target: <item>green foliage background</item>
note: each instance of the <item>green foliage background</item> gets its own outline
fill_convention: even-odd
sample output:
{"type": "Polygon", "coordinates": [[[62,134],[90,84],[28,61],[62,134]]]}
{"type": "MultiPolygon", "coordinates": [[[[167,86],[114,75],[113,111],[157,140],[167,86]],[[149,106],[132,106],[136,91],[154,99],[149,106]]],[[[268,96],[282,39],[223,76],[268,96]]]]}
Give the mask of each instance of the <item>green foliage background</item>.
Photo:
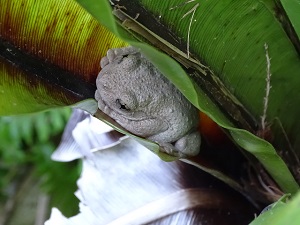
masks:
{"type": "Polygon", "coordinates": [[[53,206],[58,208],[67,216],[75,215],[78,210],[78,201],[74,195],[77,188],[76,181],[79,177],[81,164],[77,161],[66,163],[55,162],[51,160],[51,154],[55,149],[60,140],[61,135],[71,112],[70,108],[60,108],[44,112],[18,116],[4,117],[0,117],[0,202],[6,202],[11,196],[12,184],[33,172],[41,184],[41,188],[50,198],[51,203],[49,209],[53,206]]]}

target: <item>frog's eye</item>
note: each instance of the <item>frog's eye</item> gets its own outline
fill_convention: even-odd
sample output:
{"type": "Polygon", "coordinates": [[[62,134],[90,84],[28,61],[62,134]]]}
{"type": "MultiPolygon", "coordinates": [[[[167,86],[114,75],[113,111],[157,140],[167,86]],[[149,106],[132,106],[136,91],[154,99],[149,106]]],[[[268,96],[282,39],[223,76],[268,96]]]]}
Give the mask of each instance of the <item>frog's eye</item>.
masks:
{"type": "Polygon", "coordinates": [[[130,108],[126,105],[128,104],[123,103],[121,99],[116,99],[116,103],[118,108],[122,110],[130,111],[130,108]]]}

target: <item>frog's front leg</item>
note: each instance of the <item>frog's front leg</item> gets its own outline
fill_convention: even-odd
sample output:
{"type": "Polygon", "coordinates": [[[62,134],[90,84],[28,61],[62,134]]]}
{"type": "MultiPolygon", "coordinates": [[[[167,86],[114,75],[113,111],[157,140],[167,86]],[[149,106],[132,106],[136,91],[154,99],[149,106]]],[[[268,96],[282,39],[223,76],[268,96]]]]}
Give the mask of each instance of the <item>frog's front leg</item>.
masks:
{"type": "Polygon", "coordinates": [[[100,64],[101,68],[103,68],[107,65],[111,63],[118,57],[121,59],[128,55],[133,54],[139,53],[138,49],[137,49],[134,47],[131,46],[122,48],[109,49],[107,52],[106,56],[105,56],[101,59],[100,64]]]}
{"type": "Polygon", "coordinates": [[[185,157],[194,156],[198,154],[200,150],[201,141],[201,137],[199,132],[198,131],[194,131],[171,143],[170,142],[166,142],[158,141],[157,138],[158,140],[157,134],[153,136],[148,138],[148,139],[156,142],[161,146],[163,151],[169,154],[174,156],[185,157]]]}
{"type": "Polygon", "coordinates": [[[200,137],[201,136],[196,133],[193,133],[193,134],[186,136],[180,139],[174,144],[165,142],[166,143],[158,143],[160,146],[163,152],[165,152],[170,155],[175,156],[177,156],[181,158],[184,158],[197,155],[199,153],[200,149],[200,143],[201,145],[200,137]],[[197,138],[197,139],[194,138],[198,137],[197,138]]]}

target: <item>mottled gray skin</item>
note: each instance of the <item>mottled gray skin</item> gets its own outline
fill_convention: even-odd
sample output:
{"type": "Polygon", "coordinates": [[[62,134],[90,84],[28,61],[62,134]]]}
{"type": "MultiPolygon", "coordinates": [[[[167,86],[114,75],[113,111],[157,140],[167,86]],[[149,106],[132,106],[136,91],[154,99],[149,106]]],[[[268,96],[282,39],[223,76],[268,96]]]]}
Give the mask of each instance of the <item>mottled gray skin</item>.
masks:
{"type": "Polygon", "coordinates": [[[197,130],[198,120],[198,111],[155,67],[136,49],[132,47],[113,49],[109,50],[104,58],[100,62],[102,69],[98,76],[96,83],[97,87],[95,97],[98,102],[99,109],[112,118],[123,127],[134,134],[141,136],[158,143],[168,154],[179,156],[192,156],[199,153],[201,140],[200,135],[197,130]]]}

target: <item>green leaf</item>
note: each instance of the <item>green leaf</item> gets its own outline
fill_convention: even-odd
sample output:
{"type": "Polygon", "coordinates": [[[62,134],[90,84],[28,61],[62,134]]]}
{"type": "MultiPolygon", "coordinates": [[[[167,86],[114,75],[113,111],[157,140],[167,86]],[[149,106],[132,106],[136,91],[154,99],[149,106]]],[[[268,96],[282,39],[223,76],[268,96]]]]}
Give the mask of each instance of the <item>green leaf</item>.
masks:
{"type": "MultiPolygon", "coordinates": [[[[299,56],[293,44],[283,28],[281,23],[277,20],[275,4],[270,1],[247,0],[242,2],[233,0],[219,1],[198,1],[187,3],[170,11],[172,7],[180,5],[181,1],[174,0],[160,4],[155,1],[139,1],[149,11],[155,15],[161,15],[161,20],[170,27],[183,43],[188,42],[187,37],[189,33],[189,48],[193,57],[211,70],[211,79],[218,79],[225,85],[219,87],[220,91],[225,87],[254,118],[259,130],[263,109],[266,85],[266,52],[264,48],[265,42],[269,47],[269,55],[271,59],[271,89],[268,104],[267,119],[269,123],[276,123],[276,118],[280,121],[291,142],[297,138],[300,127],[294,120],[299,114],[300,109],[296,107],[290,110],[291,104],[296,103],[300,96],[298,89],[300,81],[297,75],[300,68],[299,56]],[[188,12],[198,3],[200,4],[196,9],[191,25],[191,13],[182,18],[188,12]]],[[[217,102],[218,92],[211,92],[211,96],[223,110],[223,114],[231,108],[226,106],[226,102],[217,102]]],[[[282,139],[282,131],[272,130],[278,143],[282,139]]],[[[202,89],[203,85],[196,79],[197,83],[202,89]]],[[[295,148],[300,145],[292,144],[295,148]]],[[[238,128],[245,128],[238,125],[238,128]]],[[[208,94],[208,90],[203,90],[208,94]]],[[[234,122],[234,118],[229,119],[234,122]]]]}
{"type": "Polygon", "coordinates": [[[250,133],[243,130],[231,129],[230,133],[238,145],[239,145],[243,148],[255,156],[262,164],[272,177],[275,180],[285,193],[290,193],[295,194],[299,189],[299,185],[297,184],[284,161],[282,159],[276,152],[276,151],[272,145],[266,141],[253,135],[250,133]]]}
{"type": "Polygon", "coordinates": [[[96,100],[94,99],[90,99],[88,100],[82,101],[72,106],[75,108],[81,109],[85,111],[91,113],[89,114],[94,115],[98,109],[98,104],[96,100]]]}
{"type": "Polygon", "coordinates": [[[271,209],[263,213],[257,217],[254,221],[249,224],[251,225],[270,225],[268,224],[277,225],[298,225],[300,222],[300,217],[299,213],[300,207],[300,193],[298,193],[290,202],[286,203],[282,202],[281,200],[278,202],[274,203],[271,209]]]}
{"type": "Polygon", "coordinates": [[[75,2],[71,0],[61,1],[50,0],[44,1],[38,1],[30,0],[25,2],[16,0],[5,0],[1,2],[0,15],[0,115],[9,115],[39,111],[55,107],[73,104],[88,98],[93,98],[96,89],[95,80],[100,69],[99,60],[105,55],[108,48],[114,48],[126,45],[123,41],[117,38],[88,14],[75,2]]]}

